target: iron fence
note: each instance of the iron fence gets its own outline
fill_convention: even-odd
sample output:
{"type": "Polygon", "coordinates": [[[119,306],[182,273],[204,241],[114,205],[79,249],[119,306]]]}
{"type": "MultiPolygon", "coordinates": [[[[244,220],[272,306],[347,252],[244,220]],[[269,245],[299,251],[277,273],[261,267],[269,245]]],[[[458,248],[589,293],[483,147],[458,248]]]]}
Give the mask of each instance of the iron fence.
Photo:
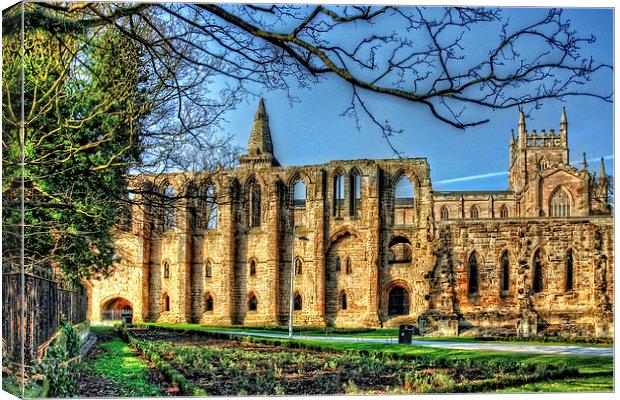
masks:
{"type": "Polygon", "coordinates": [[[39,276],[12,272],[3,274],[2,285],[3,292],[2,307],[2,317],[3,357],[7,357],[16,362],[21,362],[23,349],[23,362],[27,364],[36,359],[37,350],[43,344],[50,339],[59,328],[62,320],[74,324],[86,320],[87,306],[87,299],[85,290],[61,288],[58,282],[39,276]]]}

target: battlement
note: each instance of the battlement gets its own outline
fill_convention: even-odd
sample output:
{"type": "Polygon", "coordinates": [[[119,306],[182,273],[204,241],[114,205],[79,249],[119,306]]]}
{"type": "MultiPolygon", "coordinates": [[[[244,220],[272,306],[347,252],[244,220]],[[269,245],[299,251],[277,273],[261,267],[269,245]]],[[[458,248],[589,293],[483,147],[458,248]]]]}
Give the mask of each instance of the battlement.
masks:
{"type": "Polygon", "coordinates": [[[526,146],[531,148],[534,147],[563,147],[567,145],[564,139],[565,134],[564,136],[562,132],[556,133],[552,127],[548,132],[543,128],[539,134],[535,129],[529,132],[525,130],[525,138],[526,146]]]}

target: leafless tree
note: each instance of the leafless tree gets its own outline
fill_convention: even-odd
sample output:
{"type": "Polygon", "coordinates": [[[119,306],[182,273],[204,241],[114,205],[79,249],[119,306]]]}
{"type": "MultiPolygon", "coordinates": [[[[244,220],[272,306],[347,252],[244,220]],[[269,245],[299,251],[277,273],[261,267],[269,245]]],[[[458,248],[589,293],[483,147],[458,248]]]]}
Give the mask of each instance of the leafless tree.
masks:
{"type": "Polygon", "coordinates": [[[500,9],[450,7],[446,8],[346,6],[173,4],[102,4],[98,3],[54,4],[42,3],[42,8],[71,19],[79,26],[92,27],[110,24],[141,43],[148,49],[155,63],[161,53],[192,69],[197,77],[211,73],[227,77],[236,84],[234,91],[253,91],[252,82],[271,89],[286,89],[293,98],[293,89],[308,87],[329,76],[346,81],[350,88],[350,105],[345,112],[352,115],[365,114],[387,137],[396,131],[389,122],[384,121],[368,106],[367,97],[375,93],[398,98],[420,105],[441,121],[460,129],[489,122],[479,117],[479,108],[536,107],[545,99],[582,95],[611,101],[611,93],[598,93],[586,83],[598,74],[611,74],[611,66],[594,60],[581,51],[596,40],[593,36],[583,36],[574,30],[560,9],[542,10],[539,20],[521,25],[504,20],[500,9]],[[133,28],[139,22],[152,27],[155,36],[146,38],[133,28]],[[480,40],[479,31],[495,28],[495,35],[480,40]]]}

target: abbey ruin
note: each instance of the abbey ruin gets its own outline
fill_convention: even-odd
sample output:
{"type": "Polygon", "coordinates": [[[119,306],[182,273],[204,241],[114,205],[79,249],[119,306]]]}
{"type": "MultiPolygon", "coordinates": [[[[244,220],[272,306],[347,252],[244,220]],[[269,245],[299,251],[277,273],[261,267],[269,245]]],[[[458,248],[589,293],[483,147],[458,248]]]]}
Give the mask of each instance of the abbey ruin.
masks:
{"type": "Polygon", "coordinates": [[[429,164],[425,158],[335,161],[312,166],[281,166],[276,158],[265,107],[261,99],[245,154],[240,159],[240,167],[211,173],[143,175],[132,178],[131,186],[145,188],[141,206],[133,205],[128,225],[114,233],[119,259],[111,276],[95,278],[88,285],[91,321],[117,319],[120,312],[131,312],[135,321],[195,322],[208,325],[272,325],[288,323],[291,267],[294,271],[294,325],[353,327],[394,326],[404,322],[423,325],[427,334],[452,335],[506,334],[515,335],[613,335],[613,221],[608,200],[608,180],[602,161],[598,176],[588,171],[584,160],[580,169],[569,165],[568,122],[563,110],[559,130],[527,131],[523,113],[510,141],[508,190],[498,191],[433,191],[429,164]],[[148,199],[149,190],[164,200],[157,203],[148,199]]]}

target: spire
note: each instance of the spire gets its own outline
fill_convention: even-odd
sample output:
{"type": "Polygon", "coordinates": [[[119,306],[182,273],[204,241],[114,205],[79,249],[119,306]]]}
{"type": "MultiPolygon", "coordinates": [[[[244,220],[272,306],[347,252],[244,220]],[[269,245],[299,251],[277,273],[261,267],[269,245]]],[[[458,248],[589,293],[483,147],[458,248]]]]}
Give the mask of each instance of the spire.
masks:
{"type": "Polygon", "coordinates": [[[567,124],[567,120],[565,107],[562,107],[561,124],[560,122],[561,128],[566,128],[567,124]]]}
{"type": "Polygon", "coordinates": [[[511,129],[511,138],[510,145],[514,145],[515,143],[514,129],[511,129]]]}
{"type": "Polygon", "coordinates": [[[599,182],[607,182],[607,177],[605,169],[604,159],[605,158],[601,157],[600,165],[599,178],[599,182]]]}
{"type": "Polygon", "coordinates": [[[562,144],[567,147],[567,126],[568,126],[565,108],[563,106],[562,111],[560,126],[560,133],[562,144]]]}
{"type": "Polygon", "coordinates": [[[587,171],[588,163],[587,165],[586,154],[584,151],[583,156],[582,167],[582,171],[587,171]]]}
{"type": "Polygon", "coordinates": [[[523,111],[524,110],[520,110],[519,125],[519,132],[520,134],[522,130],[525,131],[525,115],[523,111]]]}
{"type": "Polygon", "coordinates": [[[279,165],[273,154],[273,145],[269,127],[269,119],[266,110],[263,98],[261,98],[258,105],[258,108],[255,114],[252,129],[248,143],[248,149],[247,154],[241,157],[240,160],[242,164],[247,163],[257,164],[258,163],[267,163],[271,165],[279,165]]]}

